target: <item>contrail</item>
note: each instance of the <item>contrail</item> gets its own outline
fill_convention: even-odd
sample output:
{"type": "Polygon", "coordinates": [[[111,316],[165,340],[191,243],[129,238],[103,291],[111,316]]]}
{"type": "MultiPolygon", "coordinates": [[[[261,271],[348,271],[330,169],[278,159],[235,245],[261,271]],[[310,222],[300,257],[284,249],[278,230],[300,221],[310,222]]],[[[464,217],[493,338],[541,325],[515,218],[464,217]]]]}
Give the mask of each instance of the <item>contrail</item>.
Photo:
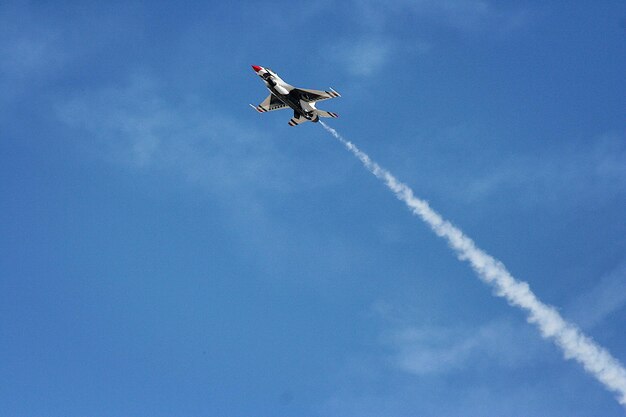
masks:
{"type": "Polygon", "coordinates": [[[606,350],[584,334],[576,325],[566,321],[555,308],[540,301],[530,289],[527,283],[516,279],[509,273],[503,264],[476,246],[473,241],[429,206],[427,202],[416,197],[408,186],[397,179],[388,171],[380,166],[351,142],[345,139],[334,129],[320,121],[323,127],[349,150],[366,168],[386,185],[413,213],[421,218],[439,236],[445,239],[461,261],[467,261],[481,280],[493,288],[497,296],[505,298],[510,305],[516,306],[526,311],[528,315],[527,320],[538,327],[543,337],[552,340],[563,352],[565,359],[574,359],[609,390],[617,394],[617,401],[626,408],[626,368],[606,350]]]}

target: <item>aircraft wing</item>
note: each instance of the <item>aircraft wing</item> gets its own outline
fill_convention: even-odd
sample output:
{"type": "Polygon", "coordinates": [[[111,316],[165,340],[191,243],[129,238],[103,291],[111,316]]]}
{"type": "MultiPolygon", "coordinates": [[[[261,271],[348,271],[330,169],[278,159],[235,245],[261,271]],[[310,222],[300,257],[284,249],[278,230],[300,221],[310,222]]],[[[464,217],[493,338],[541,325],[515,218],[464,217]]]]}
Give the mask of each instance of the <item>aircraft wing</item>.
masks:
{"type": "Polygon", "coordinates": [[[250,105],[259,112],[265,112],[277,110],[289,107],[272,94],[270,94],[264,101],[257,106],[250,105]]]}
{"type": "Polygon", "coordinates": [[[330,91],[325,91],[308,89],[304,89],[296,88],[301,94],[301,98],[306,101],[311,102],[315,102],[330,99],[337,97],[341,95],[331,88],[330,87],[330,91]]]}

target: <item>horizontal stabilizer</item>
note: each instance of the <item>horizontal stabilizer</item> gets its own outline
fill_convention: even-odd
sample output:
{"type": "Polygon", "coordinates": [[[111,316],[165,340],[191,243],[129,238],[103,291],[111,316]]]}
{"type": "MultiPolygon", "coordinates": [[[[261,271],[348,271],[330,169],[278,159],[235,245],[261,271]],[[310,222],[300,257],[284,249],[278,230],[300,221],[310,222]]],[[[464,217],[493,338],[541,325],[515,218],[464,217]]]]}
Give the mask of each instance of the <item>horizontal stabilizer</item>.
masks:
{"type": "Polygon", "coordinates": [[[303,117],[292,117],[288,123],[290,127],[291,125],[292,127],[298,125],[307,121],[309,119],[307,119],[303,117]]]}
{"type": "Polygon", "coordinates": [[[320,110],[317,110],[317,115],[318,113],[319,117],[331,118],[335,118],[339,117],[337,113],[320,110]]]}

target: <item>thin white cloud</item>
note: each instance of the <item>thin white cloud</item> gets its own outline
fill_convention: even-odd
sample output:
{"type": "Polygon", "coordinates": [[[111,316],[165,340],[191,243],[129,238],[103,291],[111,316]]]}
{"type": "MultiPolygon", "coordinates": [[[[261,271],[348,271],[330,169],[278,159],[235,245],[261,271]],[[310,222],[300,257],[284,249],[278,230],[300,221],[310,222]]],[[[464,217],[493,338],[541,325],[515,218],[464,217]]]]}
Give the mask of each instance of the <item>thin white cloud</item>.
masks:
{"type": "Polygon", "coordinates": [[[349,74],[360,76],[370,76],[382,70],[389,60],[392,55],[395,51],[396,45],[391,40],[380,38],[372,38],[353,41],[344,41],[334,46],[329,50],[331,58],[342,65],[349,74]]]}
{"type": "Polygon", "coordinates": [[[57,113],[60,119],[73,129],[83,132],[91,147],[101,152],[104,157],[143,169],[149,168],[168,169],[184,174],[191,181],[208,183],[214,188],[227,188],[235,184],[246,183],[260,187],[280,189],[285,186],[285,171],[291,172],[294,168],[283,153],[273,145],[265,133],[256,131],[222,114],[212,106],[205,103],[195,102],[193,98],[180,100],[166,100],[156,80],[145,76],[135,76],[125,85],[88,91],[60,103],[57,107],[57,113]]]}
{"type": "Polygon", "coordinates": [[[53,70],[64,59],[59,47],[60,43],[58,31],[43,23],[27,9],[9,4],[0,6],[0,57],[0,73],[5,77],[10,77],[14,80],[28,77],[45,71],[53,70]]]}
{"type": "Polygon", "coordinates": [[[350,5],[350,13],[354,16],[356,27],[361,27],[349,36],[339,40],[334,39],[324,47],[320,55],[341,65],[350,76],[367,77],[380,73],[390,62],[396,61],[402,55],[426,54],[432,50],[433,42],[413,31],[404,33],[395,26],[400,16],[405,21],[407,17],[418,25],[427,21],[443,27],[465,32],[486,32],[507,33],[523,25],[527,17],[526,10],[502,10],[483,0],[429,0],[382,2],[368,0],[355,2],[350,5]]]}
{"type": "Polygon", "coordinates": [[[277,216],[271,201],[302,190],[327,186],[339,180],[333,172],[343,169],[335,152],[314,153],[305,160],[298,158],[307,147],[320,148],[304,136],[297,143],[286,136],[294,133],[287,127],[288,113],[283,114],[283,123],[260,123],[263,117],[281,117],[277,115],[260,115],[242,104],[236,115],[239,119],[226,115],[223,108],[211,104],[209,100],[192,97],[166,96],[167,89],[158,79],[144,75],[137,75],[118,85],[78,92],[66,99],[61,99],[56,106],[57,116],[68,128],[67,136],[71,137],[88,158],[97,158],[156,177],[183,177],[193,189],[200,189],[211,197],[229,225],[230,232],[259,270],[266,270],[271,277],[289,275],[290,279],[304,279],[305,274],[284,273],[298,263],[316,262],[315,269],[322,278],[338,272],[361,259],[360,250],[337,236],[329,240],[310,229],[310,225],[285,222],[284,216],[277,216]],[[303,163],[319,166],[322,161],[326,166],[337,164],[336,168],[329,170],[302,169],[303,163]],[[277,258],[291,258],[291,263],[276,263],[277,258]],[[265,128],[258,130],[250,126],[254,123],[265,128]]]}
{"type": "Polygon", "coordinates": [[[364,35],[355,39],[349,39],[336,43],[329,47],[324,49],[323,56],[328,56],[331,60],[342,66],[345,71],[352,76],[363,77],[367,77],[379,74],[382,71],[400,54],[410,55],[427,53],[431,49],[431,45],[427,42],[422,40],[417,40],[407,43],[402,42],[394,38],[380,35],[373,34],[371,35],[364,35]]]}
{"type": "Polygon", "coordinates": [[[60,70],[67,61],[67,55],[62,46],[61,37],[58,30],[40,22],[28,13],[20,11],[20,7],[0,5],[0,92],[0,106],[5,105],[10,106],[15,99],[36,90],[41,83],[57,76],[60,70]]]}
{"type": "Polygon", "coordinates": [[[468,368],[483,368],[495,365],[510,368],[524,366],[533,358],[536,351],[535,347],[526,331],[505,320],[499,320],[476,327],[411,326],[386,333],[383,337],[383,343],[393,351],[392,361],[401,370],[418,375],[453,373],[468,368]]]}
{"type": "Polygon", "coordinates": [[[610,315],[617,312],[626,306],[626,262],[622,262],[613,270],[601,278],[595,286],[578,297],[572,303],[567,310],[569,315],[574,318],[583,327],[592,327],[600,323],[610,315]]]}
{"type": "Polygon", "coordinates": [[[524,193],[515,193],[524,196],[523,204],[550,202],[556,199],[563,203],[563,192],[568,193],[570,199],[587,199],[596,203],[607,196],[617,193],[626,194],[626,148],[624,138],[616,134],[607,134],[591,140],[585,147],[563,148],[545,153],[539,158],[535,155],[517,155],[485,164],[481,170],[487,170],[464,181],[458,192],[472,199],[485,199],[503,189],[524,189],[524,193]]]}
{"type": "Polygon", "coordinates": [[[409,171],[418,165],[421,173],[427,173],[431,180],[421,186],[431,194],[438,194],[468,202],[501,199],[503,193],[507,193],[507,200],[523,208],[552,205],[558,201],[559,207],[570,206],[598,205],[626,195],[626,136],[617,132],[606,132],[576,143],[565,141],[529,151],[507,152],[495,151],[484,146],[471,158],[466,157],[467,151],[476,147],[471,137],[485,133],[469,127],[457,126],[436,131],[428,138],[423,136],[400,147],[390,149],[398,165],[409,171]],[[453,167],[457,175],[451,177],[431,161],[421,156],[429,152],[442,152],[459,161],[453,167]]]}
{"type": "Polygon", "coordinates": [[[376,17],[378,27],[383,26],[382,22],[391,21],[399,15],[408,14],[416,21],[429,21],[439,25],[463,32],[491,32],[506,33],[521,27],[528,20],[528,11],[520,8],[504,8],[486,0],[400,0],[394,2],[382,3],[374,1],[359,2],[358,7],[362,7],[364,16],[371,16],[370,21],[376,17]]]}
{"type": "Polygon", "coordinates": [[[503,30],[508,31],[516,28],[523,23],[526,13],[518,10],[505,10],[499,9],[490,2],[483,0],[417,0],[406,4],[417,14],[431,16],[439,19],[446,24],[452,27],[465,31],[470,30],[474,31],[479,30],[503,30]]]}

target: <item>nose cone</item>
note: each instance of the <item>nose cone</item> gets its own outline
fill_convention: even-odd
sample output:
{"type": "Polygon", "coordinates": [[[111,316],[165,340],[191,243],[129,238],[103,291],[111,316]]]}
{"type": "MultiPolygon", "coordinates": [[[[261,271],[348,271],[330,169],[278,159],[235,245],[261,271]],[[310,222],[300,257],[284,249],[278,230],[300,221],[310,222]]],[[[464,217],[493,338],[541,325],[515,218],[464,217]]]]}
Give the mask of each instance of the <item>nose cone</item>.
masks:
{"type": "Polygon", "coordinates": [[[252,67],[255,72],[259,72],[262,68],[262,67],[254,65],[252,65],[252,67]]]}

